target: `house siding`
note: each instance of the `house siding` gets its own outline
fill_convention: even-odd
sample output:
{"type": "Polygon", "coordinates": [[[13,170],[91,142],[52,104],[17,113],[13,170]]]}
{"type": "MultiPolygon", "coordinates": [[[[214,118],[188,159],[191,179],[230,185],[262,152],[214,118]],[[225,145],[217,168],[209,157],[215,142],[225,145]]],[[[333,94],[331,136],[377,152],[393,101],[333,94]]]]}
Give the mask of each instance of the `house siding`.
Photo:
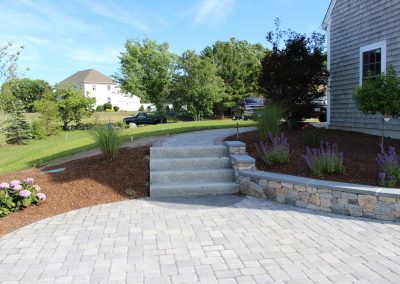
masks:
{"type": "MultiPolygon", "coordinates": [[[[334,128],[352,130],[375,134],[380,134],[381,120],[381,115],[365,115],[359,111],[352,97],[354,87],[359,84],[360,52],[360,47],[379,42],[386,41],[386,66],[393,65],[397,73],[400,74],[400,0],[337,0],[330,17],[330,123],[330,127],[334,128]]],[[[385,123],[386,135],[400,138],[400,119],[393,119],[385,123]]]]}

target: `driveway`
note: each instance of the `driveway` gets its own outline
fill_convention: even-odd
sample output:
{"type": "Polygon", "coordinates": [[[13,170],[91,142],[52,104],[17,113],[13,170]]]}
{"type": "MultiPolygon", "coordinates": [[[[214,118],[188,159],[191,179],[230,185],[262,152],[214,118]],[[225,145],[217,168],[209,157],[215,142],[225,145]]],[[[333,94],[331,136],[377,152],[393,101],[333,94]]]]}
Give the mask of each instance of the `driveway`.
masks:
{"type": "Polygon", "coordinates": [[[127,201],[86,208],[43,220],[0,238],[0,283],[208,283],[400,283],[400,225],[318,212],[275,203],[251,197],[231,196],[190,198],[172,198],[161,200],[144,199],[127,201]]]}

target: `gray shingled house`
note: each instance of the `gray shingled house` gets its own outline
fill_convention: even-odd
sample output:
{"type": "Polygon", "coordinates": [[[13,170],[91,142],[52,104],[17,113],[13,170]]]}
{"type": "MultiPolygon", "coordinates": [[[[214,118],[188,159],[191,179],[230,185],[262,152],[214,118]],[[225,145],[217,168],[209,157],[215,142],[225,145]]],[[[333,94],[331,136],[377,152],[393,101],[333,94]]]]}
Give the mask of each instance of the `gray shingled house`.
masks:
{"type": "MultiPolygon", "coordinates": [[[[380,134],[381,115],[364,115],[357,108],[352,98],[354,86],[361,84],[369,74],[377,74],[385,71],[389,65],[393,65],[398,75],[400,75],[400,0],[332,0],[323,22],[323,27],[327,32],[328,58],[328,67],[330,74],[328,93],[328,114],[327,121],[330,128],[349,130],[374,134],[380,134]]],[[[400,119],[392,119],[385,123],[385,135],[393,137],[400,138],[400,119]]]]}

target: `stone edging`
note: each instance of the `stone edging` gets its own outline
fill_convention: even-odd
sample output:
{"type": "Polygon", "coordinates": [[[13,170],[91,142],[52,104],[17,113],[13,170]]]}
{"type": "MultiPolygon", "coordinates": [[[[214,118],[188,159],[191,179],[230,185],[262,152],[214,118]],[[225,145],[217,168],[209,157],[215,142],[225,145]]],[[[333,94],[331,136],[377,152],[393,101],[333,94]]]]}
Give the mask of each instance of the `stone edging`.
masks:
{"type": "Polygon", "coordinates": [[[231,155],[232,165],[235,171],[236,180],[240,183],[240,189],[242,193],[262,198],[267,198],[275,201],[300,207],[353,216],[361,216],[374,219],[400,221],[400,189],[376,187],[364,185],[327,181],[255,170],[255,160],[251,157],[246,155],[244,142],[230,141],[225,143],[229,147],[231,155]]]}

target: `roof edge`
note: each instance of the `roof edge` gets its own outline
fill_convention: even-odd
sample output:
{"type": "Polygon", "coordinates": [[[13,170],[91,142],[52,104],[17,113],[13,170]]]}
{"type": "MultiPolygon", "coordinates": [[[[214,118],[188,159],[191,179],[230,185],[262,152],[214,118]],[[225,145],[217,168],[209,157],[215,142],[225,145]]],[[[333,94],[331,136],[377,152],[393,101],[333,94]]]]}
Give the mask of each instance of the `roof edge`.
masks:
{"type": "Polygon", "coordinates": [[[331,14],[336,3],[336,0],[331,0],[330,4],[326,13],[324,19],[322,23],[322,28],[325,30],[327,30],[327,26],[328,27],[331,16],[331,14]]]}

